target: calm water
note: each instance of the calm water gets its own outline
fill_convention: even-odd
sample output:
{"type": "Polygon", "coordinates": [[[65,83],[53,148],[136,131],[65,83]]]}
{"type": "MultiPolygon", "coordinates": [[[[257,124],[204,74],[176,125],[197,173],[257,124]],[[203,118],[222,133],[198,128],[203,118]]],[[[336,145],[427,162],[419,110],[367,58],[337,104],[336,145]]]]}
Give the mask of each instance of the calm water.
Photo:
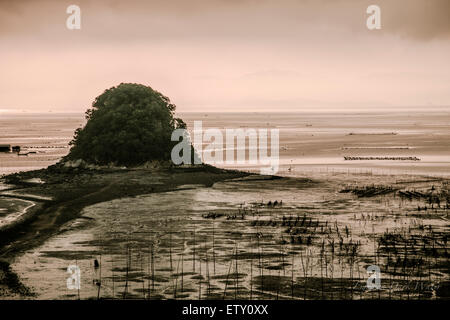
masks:
{"type": "MultiPolygon", "coordinates": [[[[194,121],[202,120],[203,128],[244,128],[278,128],[280,132],[280,174],[288,174],[329,171],[342,172],[369,172],[385,174],[406,173],[436,175],[450,175],[450,112],[403,112],[405,113],[375,114],[288,113],[248,113],[244,114],[230,113],[188,113],[179,115],[188,123],[188,128],[192,130],[194,121]],[[373,160],[353,161],[344,161],[344,156],[377,157],[418,157],[422,161],[377,161],[373,160]]],[[[72,139],[74,130],[84,124],[84,114],[0,114],[0,144],[5,143],[22,146],[22,150],[36,152],[25,156],[0,153],[0,174],[41,168],[57,162],[59,158],[68,152],[68,143],[72,139]]],[[[245,164],[239,167],[256,171],[258,166],[245,164]]],[[[210,143],[204,139],[203,144],[210,143]]]]}

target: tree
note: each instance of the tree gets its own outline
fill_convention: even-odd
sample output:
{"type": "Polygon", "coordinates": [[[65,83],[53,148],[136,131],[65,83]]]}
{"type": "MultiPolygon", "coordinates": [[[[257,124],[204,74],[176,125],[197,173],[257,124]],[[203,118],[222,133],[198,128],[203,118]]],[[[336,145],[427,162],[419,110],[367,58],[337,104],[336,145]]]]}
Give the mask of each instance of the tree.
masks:
{"type": "Polygon", "coordinates": [[[141,164],[151,160],[169,160],[172,147],[178,142],[171,142],[171,133],[178,128],[186,128],[186,124],[180,119],[174,117],[175,105],[170,102],[169,98],[154,90],[150,87],[139,84],[122,83],[116,87],[108,89],[94,100],[92,107],[86,111],[87,122],[85,126],[76,130],[73,140],[69,143],[72,147],[66,159],[71,160],[82,159],[89,163],[102,164],[112,163],[129,166],[141,164]]]}

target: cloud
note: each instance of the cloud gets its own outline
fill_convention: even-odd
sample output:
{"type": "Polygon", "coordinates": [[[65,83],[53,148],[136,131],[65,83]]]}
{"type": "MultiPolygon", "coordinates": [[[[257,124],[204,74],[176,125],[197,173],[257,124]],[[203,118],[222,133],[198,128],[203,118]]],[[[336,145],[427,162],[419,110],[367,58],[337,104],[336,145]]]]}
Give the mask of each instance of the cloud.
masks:
{"type": "Polygon", "coordinates": [[[82,32],[84,40],[99,41],[116,41],[140,40],[150,37],[156,38],[175,37],[229,37],[246,39],[257,38],[280,38],[297,34],[307,30],[319,37],[324,30],[350,30],[354,32],[368,32],[365,26],[366,14],[365,10],[369,4],[378,4],[382,11],[382,34],[394,34],[417,40],[425,40],[450,37],[450,1],[446,0],[313,0],[187,0],[154,0],[150,1],[138,0],[121,1],[107,0],[88,1],[58,0],[17,1],[9,0],[0,0],[0,36],[8,36],[12,35],[36,37],[44,33],[40,40],[53,40],[58,37],[68,36],[65,24],[67,6],[73,3],[78,4],[82,10],[82,32]]]}
{"type": "Polygon", "coordinates": [[[89,106],[93,98],[107,88],[122,82],[138,82],[150,85],[167,95],[182,108],[234,106],[239,109],[256,105],[276,109],[281,105],[291,108],[310,105],[331,106],[374,104],[380,102],[393,105],[432,102],[438,104],[449,104],[449,74],[444,72],[449,66],[449,0],[190,0],[109,1],[63,0],[0,0],[0,108],[30,106],[47,110],[49,106],[64,109],[78,110],[89,106]],[[79,4],[82,12],[82,29],[78,31],[67,30],[65,22],[68,16],[65,9],[71,4],[79,4]],[[366,7],[371,4],[379,4],[381,8],[382,30],[369,31],[366,27],[366,7]]]}
{"type": "Polygon", "coordinates": [[[398,34],[405,37],[420,40],[428,40],[440,38],[450,38],[450,1],[446,0],[399,0],[393,1],[383,0],[373,2],[379,2],[382,12],[383,29],[391,33],[398,34]]]}

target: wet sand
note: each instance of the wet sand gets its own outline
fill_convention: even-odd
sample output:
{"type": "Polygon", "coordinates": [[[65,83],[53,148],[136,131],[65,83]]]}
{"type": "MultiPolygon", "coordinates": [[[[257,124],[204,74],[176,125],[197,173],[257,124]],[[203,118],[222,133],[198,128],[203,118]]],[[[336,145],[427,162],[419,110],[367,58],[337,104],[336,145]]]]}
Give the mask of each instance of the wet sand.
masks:
{"type": "MultiPolygon", "coordinates": [[[[0,198],[3,203],[19,212],[31,201],[36,204],[18,225],[0,236],[1,253],[13,268],[2,267],[4,275],[18,274],[23,283],[15,281],[13,287],[2,285],[4,297],[28,297],[23,284],[35,293],[31,298],[70,299],[79,297],[65,286],[67,264],[78,264],[84,273],[82,298],[144,298],[148,299],[189,298],[328,299],[369,299],[381,297],[388,299],[432,299],[448,297],[449,270],[447,238],[450,226],[448,222],[448,174],[450,170],[450,122],[448,114],[408,114],[252,114],[245,117],[240,114],[188,114],[182,116],[190,126],[193,120],[204,120],[204,127],[280,128],[281,180],[225,181],[244,174],[217,170],[112,170],[96,173],[81,171],[23,173],[7,180],[17,189],[6,192],[21,195],[22,199],[0,198]],[[365,291],[366,266],[379,263],[385,280],[383,290],[374,293],[365,291]],[[418,157],[421,161],[345,161],[343,157],[418,157]],[[52,197],[53,200],[22,198],[30,195],[52,197]],[[42,185],[25,182],[37,177],[46,182],[42,185]],[[101,261],[101,276],[93,264],[94,259],[101,261]],[[359,197],[358,193],[368,194],[380,192],[379,195],[359,197]],[[272,206],[275,200],[283,200],[283,205],[272,206]],[[408,198],[409,192],[425,195],[408,198]],[[96,282],[102,282],[100,295],[96,282]]],[[[2,173],[47,166],[54,163],[68,151],[63,148],[45,148],[42,153],[19,159],[14,153],[0,155],[2,173]]],[[[27,144],[35,138],[37,151],[51,136],[50,132],[39,140],[29,133],[27,144]]],[[[68,135],[63,139],[53,140],[50,145],[62,146],[70,140],[68,135]]],[[[258,166],[233,166],[231,167],[257,172],[258,166]]],[[[3,210],[0,219],[15,213],[3,210]]],[[[65,125],[76,127],[73,120],[65,125]]]]}
{"type": "MultiPolygon", "coordinates": [[[[211,186],[214,182],[235,177],[245,176],[246,173],[216,169],[208,166],[203,166],[196,168],[139,169],[119,170],[115,169],[103,170],[87,170],[76,168],[65,168],[54,166],[49,169],[21,173],[5,177],[5,183],[17,186],[17,191],[23,194],[34,195],[41,201],[32,210],[28,210],[25,218],[16,220],[6,228],[2,229],[0,233],[0,254],[3,260],[10,263],[19,255],[30,249],[40,245],[53,236],[59,233],[61,226],[78,216],[83,208],[93,204],[129,196],[174,190],[181,185],[193,184],[200,184],[204,186],[211,186]],[[47,182],[42,185],[22,183],[31,178],[39,178],[47,182]],[[43,197],[49,197],[53,200],[47,200],[43,197]]],[[[11,293],[14,297],[14,287],[11,293]]]]}
{"type": "Polygon", "coordinates": [[[400,197],[399,191],[414,190],[426,193],[433,188],[436,193],[447,190],[448,180],[417,176],[376,176],[364,174],[351,175],[335,173],[326,179],[282,178],[268,180],[258,176],[219,181],[210,186],[181,185],[174,191],[147,194],[107,201],[85,207],[79,216],[63,225],[57,235],[17,256],[12,266],[26,285],[38,292],[37,299],[78,299],[78,293],[65,288],[68,265],[75,264],[81,268],[82,276],[81,299],[111,298],[122,299],[370,299],[425,299],[448,298],[449,265],[448,244],[443,239],[449,235],[449,208],[443,207],[418,211],[418,207],[430,206],[426,199],[409,199],[400,197]],[[373,264],[379,265],[383,273],[383,290],[372,292],[366,290],[366,267],[373,264]],[[384,194],[358,196],[345,190],[369,185],[390,186],[384,194]],[[392,234],[398,239],[395,254],[383,240],[392,234]],[[403,238],[413,241],[403,248],[403,238]],[[100,262],[99,269],[94,266],[94,259],[100,262]],[[421,258],[421,265],[411,264],[421,258]]]}

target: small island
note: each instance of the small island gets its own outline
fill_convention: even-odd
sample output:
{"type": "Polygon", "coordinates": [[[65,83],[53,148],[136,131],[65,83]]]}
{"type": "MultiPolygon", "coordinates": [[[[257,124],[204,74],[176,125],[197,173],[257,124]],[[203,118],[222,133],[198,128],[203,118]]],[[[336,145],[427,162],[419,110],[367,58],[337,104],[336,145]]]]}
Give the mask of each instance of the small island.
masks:
{"type": "Polygon", "coordinates": [[[46,240],[58,233],[62,225],[78,217],[83,208],[97,203],[145,194],[172,191],[184,186],[195,185],[211,186],[216,182],[246,176],[250,173],[221,169],[205,164],[186,166],[174,166],[170,159],[170,152],[175,142],[171,141],[171,134],[174,129],[187,127],[181,118],[174,118],[175,106],[167,97],[147,86],[138,84],[122,83],[116,87],[110,88],[94,100],[92,107],[86,113],[87,122],[85,126],[76,130],[69,154],[56,164],[40,170],[21,172],[8,175],[1,178],[10,187],[1,191],[1,196],[31,201],[34,203],[16,219],[9,224],[0,226],[0,255],[2,259],[0,266],[2,272],[14,281],[8,281],[9,288],[2,289],[23,295],[29,294],[29,290],[23,286],[9,268],[9,263],[15,256],[41,244],[46,240]]]}

